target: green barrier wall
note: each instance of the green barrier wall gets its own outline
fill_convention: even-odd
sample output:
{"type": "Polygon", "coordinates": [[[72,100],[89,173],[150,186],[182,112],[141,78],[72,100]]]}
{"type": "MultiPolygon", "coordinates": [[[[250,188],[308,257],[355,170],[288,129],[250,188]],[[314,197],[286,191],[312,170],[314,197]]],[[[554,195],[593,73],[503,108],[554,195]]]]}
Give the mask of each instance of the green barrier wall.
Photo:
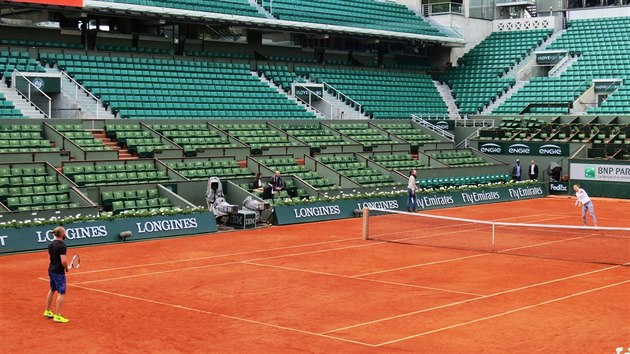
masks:
{"type": "MultiPolygon", "coordinates": [[[[294,205],[274,205],[274,224],[281,225],[348,218],[357,216],[356,211],[365,207],[396,210],[406,210],[406,196],[396,196],[392,197],[382,197],[309,203],[294,205]]],[[[418,194],[417,210],[426,210],[442,208],[510,201],[543,197],[547,196],[547,190],[544,183],[536,183],[534,184],[514,185],[491,188],[484,188],[437,193],[418,194]]]]}
{"type": "MultiPolygon", "coordinates": [[[[121,219],[110,221],[99,221],[81,222],[64,225],[67,231],[67,238],[66,243],[69,247],[116,242],[120,241],[119,234],[124,231],[132,231],[132,236],[128,240],[137,240],[175,236],[204,234],[217,231],[217,226],[213,212],[203,212],[201,213],[183,214],[179,215],[121,219]]],[[[0,254],[46,249],[54,237],[52,231],[56,225],[46,225],[33,227],[17,228],[8,228],[0,229],[0,254]]]]}

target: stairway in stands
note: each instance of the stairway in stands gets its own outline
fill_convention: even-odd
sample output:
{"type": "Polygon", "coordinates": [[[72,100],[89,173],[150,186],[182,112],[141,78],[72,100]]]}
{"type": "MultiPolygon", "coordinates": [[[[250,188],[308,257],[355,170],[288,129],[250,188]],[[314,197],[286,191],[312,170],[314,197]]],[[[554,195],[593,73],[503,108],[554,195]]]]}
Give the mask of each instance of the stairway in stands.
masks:
{"type": "Polygon", "coordinates": [[[106,132],[103,130],[96,130],[92,132],[95,139],[101,140],[105,146],[107,146],[118,152],[118,160],[135,160],[139,158],[130,154],[127,149],[122,148],[114,141],[106,136],[106,132]]]}

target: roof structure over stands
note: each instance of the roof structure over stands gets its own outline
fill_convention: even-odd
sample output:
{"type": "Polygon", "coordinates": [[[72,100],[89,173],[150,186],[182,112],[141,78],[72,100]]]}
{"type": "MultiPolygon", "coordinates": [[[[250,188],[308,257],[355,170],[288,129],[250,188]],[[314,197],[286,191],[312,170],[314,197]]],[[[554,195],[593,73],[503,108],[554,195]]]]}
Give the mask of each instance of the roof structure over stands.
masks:
{"type": "Polygon", "coordinates": [[[132,4],[89,0],[85,0],[83,9],[100,12],[111,12],[128,15],[140,15],[144,16],[152,14],[161,18],[169,18],[192,21],[208,21],[235,24],[253,28],[269,28],[287,31],[326,33],[339,33],[354,36],[397,39],[439,43],[450,46],[460,46],[466,43],[464,39],[445,36],[438,36],[373,29],[334,25],[282,20],[269,18],[263,18],[226,14],[179,9],[138,5],[132,4]]]}

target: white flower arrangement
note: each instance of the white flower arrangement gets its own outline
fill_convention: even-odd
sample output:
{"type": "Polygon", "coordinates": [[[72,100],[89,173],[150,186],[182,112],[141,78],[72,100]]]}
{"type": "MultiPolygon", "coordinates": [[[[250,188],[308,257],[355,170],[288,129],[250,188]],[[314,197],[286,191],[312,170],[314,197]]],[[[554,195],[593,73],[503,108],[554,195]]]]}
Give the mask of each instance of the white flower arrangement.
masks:
{"type": "Polygon", "coordinates": [[[202,207],[175,207],[171,208],[162,208],[150,210],[126,210],[118,214],[110,212],[101,212],[96,215],[91,214],[85,215],[80,214],[64,216],[52,216],[49,218],[37,218],[25,220],[13,220],[4,222],[0,222],[0,228],[19,228],[46,225],[62,225],[80,222],[84,222],[104,220],[110,221],[118,219],[140,217],[169,216],[183,214],[189,214],[193,213],[206,212],[208,208],[202,207]]]}

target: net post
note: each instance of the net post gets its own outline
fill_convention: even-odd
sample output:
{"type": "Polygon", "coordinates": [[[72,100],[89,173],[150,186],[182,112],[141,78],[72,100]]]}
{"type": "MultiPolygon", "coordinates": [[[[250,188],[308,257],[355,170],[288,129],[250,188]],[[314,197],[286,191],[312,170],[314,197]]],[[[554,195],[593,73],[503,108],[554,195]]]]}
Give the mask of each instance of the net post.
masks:
{"type": "Polygon", "coordinates": [[[362,236],[363,240],[368,240],[369,238],[368,228],[369,222],[368,223],[369,215],[369,210],[368,206],[363,208],[362,219],[362,236]]]}
{"type": "Polygon", "coordinates": [[[494,223],[492,223],[492,248],[493,252],[495,248],[495,230],[496,224],[494,223]]]}

